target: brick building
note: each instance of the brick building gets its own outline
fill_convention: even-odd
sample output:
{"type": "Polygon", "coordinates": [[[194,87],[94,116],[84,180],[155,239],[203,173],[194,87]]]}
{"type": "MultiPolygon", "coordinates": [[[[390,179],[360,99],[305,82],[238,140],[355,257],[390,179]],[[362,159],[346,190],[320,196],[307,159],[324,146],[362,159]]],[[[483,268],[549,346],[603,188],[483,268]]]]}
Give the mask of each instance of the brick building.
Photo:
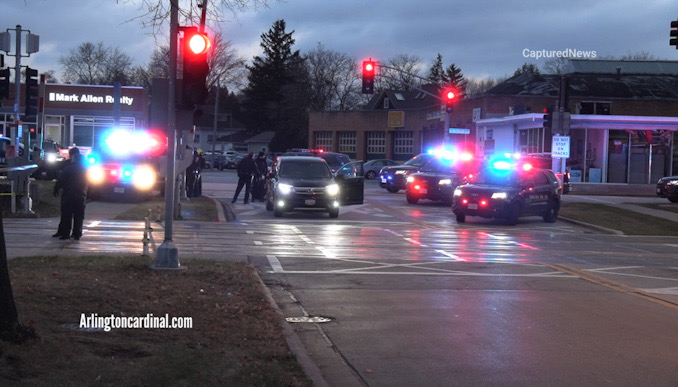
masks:
{"type": "MultiPolygon", "coordinates": [[[[571,60],[566,75],[569,83],[567,105],[572,115],[570,138],[570,156],[566,164],[582,182],[635,183],[645,184],[678,170],[678,156],[675,149],[675,135],[678,130],[678,61],[607,61],[571,60]]],[[[443,115],[436,90],[429,87],[409,92],[386,91],[374,96],[363,111],[339,112],[311,112],[309,120],[309,146],[346,153],[355,159],[365,160],[385,157],[401,161],[442,143],[445,136],[443,115]]],[[[474,149],[479,156],[503,152],[550,155],[552,134],[543,128],[543,109],[556,104],[559,99],[561,75],[522,74],[506,80],[481,96],[459,100],[449,118],[450,129],[449,142],[457,146],[474,149]]]]}

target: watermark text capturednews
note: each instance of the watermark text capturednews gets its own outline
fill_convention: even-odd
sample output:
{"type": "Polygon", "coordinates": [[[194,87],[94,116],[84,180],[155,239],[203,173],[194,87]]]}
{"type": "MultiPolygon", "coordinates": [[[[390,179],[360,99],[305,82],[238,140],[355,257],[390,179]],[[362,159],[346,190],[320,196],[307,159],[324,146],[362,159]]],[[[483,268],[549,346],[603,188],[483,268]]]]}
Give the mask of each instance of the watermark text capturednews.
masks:
{"type": "Polygon", "coordinates": [[[545,58],[559,58],[582,59],[593,59],[597,57],[597,52],[593,50],[579,50],[575,49],[553,50],[548,50],[544,49],[540,50],[531,50],[526,48],[522,50],[523,57],[528,58],[540,59],[545,58]]]}
{"type": "Polygon", "coordinates": [[[117,316],[113,315],[101,316],[95,313],[86,314],[82,313],[80,319],[79,328],[84,329],[103,329],[106,333],[113,329],[189,329],[193,327],[193,322],[192,317],[170,317],[167,313],[163,316],[155,316],[151,313],[144,316],[117,316]]]}

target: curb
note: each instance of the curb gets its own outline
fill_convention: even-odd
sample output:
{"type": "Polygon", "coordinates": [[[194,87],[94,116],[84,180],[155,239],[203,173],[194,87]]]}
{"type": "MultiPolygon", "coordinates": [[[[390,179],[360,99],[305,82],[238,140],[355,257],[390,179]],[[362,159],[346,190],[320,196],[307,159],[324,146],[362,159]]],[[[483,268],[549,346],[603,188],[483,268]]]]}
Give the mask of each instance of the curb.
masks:
{"type": "Polygon", "coordinates": [[[611,229],[604,227],[573,219],[565,217],[558,215],[558,219],[586,228],[599,232],[612,235],[626,235],[622,231],[611,229]]]}
{"type": "Polygon", "coordinates": [[[316,363],[310,357],[305,347],[297,333],[285,319],[284,314],[275,301],[270,291],[265,285],[257,272],[256,268],[253,268],[254,273],[267,300],[276,313],[280,318],[280,325],[287,344],[290,350],[295,356],[307,377],[312,381],[314,386],[323,387],[331,385],[325,379],[316,363]]]}

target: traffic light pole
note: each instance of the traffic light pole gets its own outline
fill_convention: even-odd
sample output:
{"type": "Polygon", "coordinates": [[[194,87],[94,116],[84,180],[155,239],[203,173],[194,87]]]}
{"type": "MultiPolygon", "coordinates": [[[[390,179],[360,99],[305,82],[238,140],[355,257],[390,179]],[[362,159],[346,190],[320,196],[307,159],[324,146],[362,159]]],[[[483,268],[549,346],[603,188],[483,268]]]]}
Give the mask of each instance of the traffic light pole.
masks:
{"type": "Polygon", "coordinates": [[[170,18],[170,54],[168,82],[169,86],[168,91],[168,120],[167,137],[168,141],[167,148],[166,176],[165,187],[165,229],[164,240],[158,248],[155,263],[153,268],[158,269],[182,269],[179,262],[178,249],[176,245],[173,241],[173,227],[175,183],[176,141],[176,105],[175,100],[178,48],[177,50],[178,27],[178,0],[170,0],[171,5],[170,18]]]}
{"type": "MultiPolygon", "coordinates": [[[[433,97],[441,101],[441,107],[446,101],[438,95],[436,95],[414,85],[408,83],[401,79],[397,79],[393,77],[386,75],[381,75],[379,76],[385,78],[402,83],[406,86],[419,91],[423,93],[433,97]]],[[[444,115],[444,124],[443,143],[447,145],[450,141],[450,135],[449,131],[450,125],[450,115],[451,113],[445,110],[444,115]]],[[[375,66],[392,70],[399,72],[418,79],[426,81],[427,79],[411,73],[393,67],[382,65],[375,61],[375,66]]]]}

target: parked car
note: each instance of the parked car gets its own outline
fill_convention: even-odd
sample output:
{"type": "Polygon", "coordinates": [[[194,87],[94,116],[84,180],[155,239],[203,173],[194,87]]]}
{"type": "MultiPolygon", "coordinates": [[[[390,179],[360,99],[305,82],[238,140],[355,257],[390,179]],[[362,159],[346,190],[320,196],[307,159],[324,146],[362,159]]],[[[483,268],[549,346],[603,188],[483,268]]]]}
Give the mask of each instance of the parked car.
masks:
{"type": "Polygon", "coordinates": [[[515,165],[507,163],[493,165],[484,169],[475,176],[472,182],[457,187],[454,192],[453,201],[453,212],[458,223],[464,223],[467,216],[478,216],[486,218],[494,218],[505,219],[509,225],[516,225],[519,217],[528,216],[542,216],[545,222],[552,223],[556,221],[560,207],[562,189],[560,183],[554,173],[548,169],[531,168],[530,164],[515,165]]]}
{"type": "Polygon", "coordinates": [[[237,165],[246,155],[244,154],[239,154],[230,158],[226,158],[224,162],[224,168],[231,169],[236,169],[237,165]]]}
{"type": "Polygon", "coordinates": [[[222,171],[225,167],[226,161],[226,156],[218,153],[214,154],[209,153],[205,152],[205,162],[204,169],[211,169],[214,160],[214,168],[222,171]]]}
{"type": "Polygon", "coordinates": [[[274,168],[268,175],[269,185],[266,200],[266,209],[273,212],[275,217],[282,217],[285,212],[304,210],[326,211],[332,219],[339,216],[339,206],[343,204],[362,203],[364,192],[364,176],[358,175],[359,170],[349,164],[333,175],[325,159],[313,156],[280,156],[274,168]]]}
{"type": "Polygon", "coordinates": [[[656,192],[657,196],[663,198],[667,198],[670,202],[674,203],[678,203],[678,176],[669,176],[660,178],[657,183],[656,192]]]}
{"type": "Polygon", "coordinates": [[[407,176],[410,174],[416,172],[424,165],[435,156],[429,153],[423,153],[411,158],[402,165],[391,166],[383,167],[379,173],[379,183],[380,187],[385,189],[389,192],[396,193],[400,190],[405,190],[407,183],[407,176]]]}
{"type": "Polygon", "coordinates": [[[411,174],[407,177],[406,196],[407,203],[416,204],[419,200],[424,199],[436,201],[441,201],[450,204],[452,203],[453,194],[456,187],[466,182],[479,170],[481,161],[474,159],[469,155],[463,158],[456,158],[434,157],[421,167],[418,172],[411,174]]]}
{"type": "Polygon", "coordinates": [[[371,180],[376,178],[383,167],[391,166],[400,165],[400,163],[396,161],[388,159],[376,159],[368,161],[363,164],[363,168],[365,173],[365,178],[371,180]]]}

